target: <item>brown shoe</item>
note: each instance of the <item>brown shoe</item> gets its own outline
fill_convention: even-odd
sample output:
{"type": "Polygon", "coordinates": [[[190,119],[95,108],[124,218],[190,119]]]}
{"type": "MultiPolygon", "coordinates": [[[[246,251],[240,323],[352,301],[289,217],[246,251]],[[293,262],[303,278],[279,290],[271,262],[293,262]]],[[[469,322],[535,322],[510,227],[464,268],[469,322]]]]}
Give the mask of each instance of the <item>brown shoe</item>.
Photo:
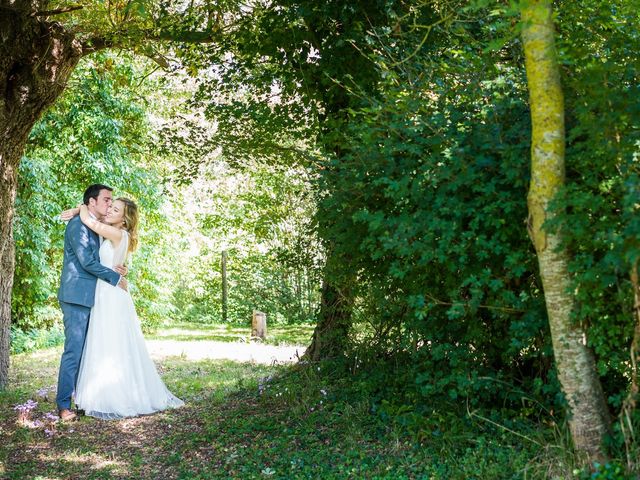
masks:
{"type": "Polygon", "coordinates": [[[61,421],[66,422],[75,420],[77,417],[76,413],[68,409],[64,409],[59,411],[59,416],[61,421]]]}

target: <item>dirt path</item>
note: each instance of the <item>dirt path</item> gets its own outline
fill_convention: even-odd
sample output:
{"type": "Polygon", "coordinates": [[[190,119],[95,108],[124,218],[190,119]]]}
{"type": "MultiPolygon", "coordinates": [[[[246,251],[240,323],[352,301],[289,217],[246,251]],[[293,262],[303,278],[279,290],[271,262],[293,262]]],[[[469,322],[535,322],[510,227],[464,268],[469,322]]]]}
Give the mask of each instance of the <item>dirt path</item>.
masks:
{"type": "Polygon", "coordinates": [[[224,342],[207,340],[191,341],[165,340],[146,340],[147,346],[150,354],[155,361],[171,356],[184,356],[187,360],[224,359],[241,362],[249,362],[261,364],[288,363],[295,363],[303,354],[306,347],[302,346],[279,346],[267,345],[251,342],[224,342]]]}

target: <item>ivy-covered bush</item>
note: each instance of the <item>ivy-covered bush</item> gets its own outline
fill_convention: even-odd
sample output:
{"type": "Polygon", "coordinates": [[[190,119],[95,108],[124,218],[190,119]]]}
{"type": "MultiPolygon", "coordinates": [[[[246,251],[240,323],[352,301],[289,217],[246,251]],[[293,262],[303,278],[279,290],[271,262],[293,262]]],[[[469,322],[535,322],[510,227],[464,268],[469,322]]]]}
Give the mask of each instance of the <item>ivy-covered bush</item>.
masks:
{"type": "Polygon", "coordinates": [[[530,391],[550,383],[551,356],[542,294],[537,277],[535,256],[526,229],[527,208],[529,124],[523,71],[500,65],[484,76],[474,74],[476,65],[470,61],[460,61],[446,82],[414,82],[409,89],[396,78],[387,77],[382,100],[374,101],[351,115],[349,133],[353,140],[348,154],[328,165],[320,187],[328,192],[320,206],[322,236],[333,240],[337,255],[348,257],[358,271],[357,296],[361,298],[355,330],[372,323],[373,330],[360,345],[375,348],[375,354],[407,354],[411,357],[418,389],[425,395],[444,395],[454,399],[470,395],[477,401],[484,390],[497,391],[503,387],[491,378],[526,384],[530,391]]]}
{"type": "Polygon", "coordinates": [[[623,2],[615,2],[605,9],[596,2],[585,2],[579,7],[562,9],[561,59],[567,66],[564,79],[567,119],[567,185],[555,204],[563,213],[549,227],[563,231],[566,246],[571,253],[572,290],[578,300],[574,320],[588,326],[589,342],[596,355],[598,369],[611,405],[617,410],[626,393],[630,371],[629,350],[635,321],[633,289],[630,278],[632,267],[640,258],[640,131],[637,120],[640,116],[640,90],[636,77],[640,62],[632,52],[640,50],[640,30],[635,9],[623,2]]]}

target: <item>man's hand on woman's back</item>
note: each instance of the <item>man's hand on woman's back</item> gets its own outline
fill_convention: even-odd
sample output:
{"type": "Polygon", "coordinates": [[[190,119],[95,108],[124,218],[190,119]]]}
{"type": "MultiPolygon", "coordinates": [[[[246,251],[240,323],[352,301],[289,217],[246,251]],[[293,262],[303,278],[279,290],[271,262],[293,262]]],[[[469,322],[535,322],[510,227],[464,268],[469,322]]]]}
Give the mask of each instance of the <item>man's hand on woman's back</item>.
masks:
{"type": "Polygon", "coordinates": [[[114,271],[115,271],[121,275],[123,276],[127,276],[128,272],[128,267],[125,265],[118,265],[114,267],[114,271]]]}

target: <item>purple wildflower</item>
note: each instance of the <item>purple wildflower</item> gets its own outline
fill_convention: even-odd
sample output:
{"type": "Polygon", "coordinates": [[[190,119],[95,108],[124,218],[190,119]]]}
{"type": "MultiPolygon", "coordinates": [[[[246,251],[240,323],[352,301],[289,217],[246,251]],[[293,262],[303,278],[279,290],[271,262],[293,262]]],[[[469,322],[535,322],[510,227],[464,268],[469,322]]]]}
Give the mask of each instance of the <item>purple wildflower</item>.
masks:
{"type": "Polygon", "coordinates": [[[44,415],[44,416],[46,420],[47,420],[52,423],[56,423],[59,419],[59,416],[55,415],[54,413],[48,412],[44,415]]]}
{"type": "Polygon", "coordinates": [[[48,395],[55,392],[57,388],[56,385],[52,385],[48,387],[43,387],[38,390],[37,393],[38,397],[39,397],[44,400],[48,400],[48,395]]]}
{"type": "Polygon", "coordinates": [[[38,403],[34,401],[30,398],[28,401],[23,404],[19,404],[14,406],[14,410],[15,410],[21,413],[26,413],[30,412],[36,408],[38,404],[38,403]]]}
{"type": "Polygon", "coordinates": [[[14,406],[14,410],[17,411],[18,417],[18,422],[25,424],[29,421],[31,414],[32,410],[33,410],[37,407],[38,403],[30,399],[23,404],[19,404],[14,406]]]}

